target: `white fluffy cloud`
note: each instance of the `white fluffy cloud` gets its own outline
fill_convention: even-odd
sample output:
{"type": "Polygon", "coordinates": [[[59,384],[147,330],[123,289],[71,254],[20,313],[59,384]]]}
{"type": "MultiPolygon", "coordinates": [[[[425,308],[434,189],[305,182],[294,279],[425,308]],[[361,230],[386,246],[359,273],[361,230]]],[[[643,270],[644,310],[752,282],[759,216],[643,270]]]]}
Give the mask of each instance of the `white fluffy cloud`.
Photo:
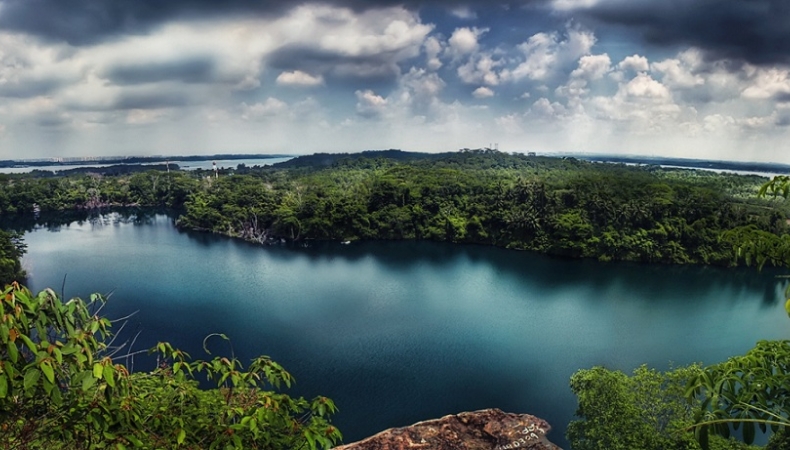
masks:
{"type": "Polygon", "coordinates": [[[539,33],[532,36],[525,42],[519,45],[519,49],[523,52],[525,58],[512,72],[513,78],[517,80],[524,78],[541,81],[549,80],[555,73],[564,69],[569,65],[574,65],[580,57],[589,54],[596,40],[592,32],[572,28],[568,30],[567,37],[563,38],[559,33],[539,33]]]}
{"type": "Polygon", "coordinates": [[[617,68],[621,70],[629,70],[637,72],[645,71],[649,70],[649,65],[647,57],[635,54],[630,56],[625,57],[622,61],[618,63],[617,68]]]}
{"type": "Polygon", "coordinates": [[[358,91],[355,94],[357,98],[356,110],[359,115],[368,118],[381,116],[384,112],[388,103],[386,99],[371,90],[358,91]]]}
{"type": "Polygon", "coordinates": [[[572,77],[584,78],[590,80],[594,80],[602,78],[607,73],[611,70],[611,58],[606,54],[599,55],[587,55],[583,56],[579,59],[578,68],[574,70],[571,74],[572,77]]]}
{"type": "Polygon", "coordinates": [[[442,52],[444,47],[440,40],[433,36],[426,38],[424,45],[426,56],[426,66],[431,70],[439,70],[443,65],[439,57],[442,52]]]}
{"type": "Polygon", "coordinates": [[[324,84],[324,80],[322,76],[314,76],[296,69],[295,71],[289,72],[283,72],[277,77],[276,82],[281,85],[296,86],[303,86],[310,87],[324,84]]]}
{"type": "Polygon", "coordinates": [[[494,60],[491,54],[487,53],[479,53],[470,57],[468,61],[457,69],[457,73],[459,77],[464,83],[471,84],[485,84],[489,86],[495,86],[499,84],[503,77],[507,78],[507,73],[496,70],[503,65],[503,60],[494,60]]]}
{"type": "Polygon", "coordinates": [[[478,39],[484,34],[490,30],[486,28],[481,29],[464,27],[463,28],[459,28],[454,31],[448,41],[447,53],[451,58],[455,59],[478,52],[479,46],[478,39]]]}
{"type": "Polygon", "coordinates": [[[487,87],[483,86],[476,88],[472,93],[472,95],[476,98],[480,99],[489,98],[494,96],[494,91],[487,87]]]}
{"type": "Polygon", "coordinates": [[[777,68],[761,69],[750,67],[746,69],[750,76],[750,84],[742,90],[742,97],[748,99],[764,100],[777,97],[786,98],[790,97],[790,70],[785,68],[777,68]]]}

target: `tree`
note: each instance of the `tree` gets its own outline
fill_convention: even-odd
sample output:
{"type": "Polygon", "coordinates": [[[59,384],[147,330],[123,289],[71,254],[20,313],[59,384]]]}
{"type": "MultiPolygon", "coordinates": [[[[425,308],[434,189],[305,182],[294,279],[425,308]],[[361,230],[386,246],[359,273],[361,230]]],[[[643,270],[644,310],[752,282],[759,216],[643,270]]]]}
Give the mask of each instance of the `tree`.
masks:
{"type": "MultiPolygon", "coordinates": [[[[567,430],[567,437],[573,450],[639,450],[698,449],[698,444],[689,428],[699,404],[686,398],[685,393],[689,381],[695,379],[703,370],[698,366],[682,367],[664,373],[641,366],[629,376],[622,372],[599,367],[578,371],[571,377],[570,386],[578,398],[577,420],[570,423],[567,430]]],[[[752,447],[727,438],[714,437],[710,447],[719,450],[744,450],[752,447]]]]}
{"type": "Polygon", "coordinates": [[[157,355],[158,366],[154,371],[132,373],[122,361],[131,357],[125,344],[116,345],[110,329],[113,322],[97,314],[104,302],[104,297],[93,295],[88,303],[76,297],[64,303],[50,288],[34,295],[16,282],[2,291],[0,326],[0,447],[7,449],[144,448],[233,449],[329,448],[340,440],[341,434],[330,423],[330,416],[337,410],[332,401],[322,396],[314,399],[292,398],[279,390],[291,385],[294,379],[278,364],[265,356],[255,358],[246,368],[233,356],[191,361],[189,355],[162,342],[151,351],[157,355]],[[204,390],[198,387],[197,376],[204,376],[216,388],[204,390]]]}
{"type": "Polygon", "coordinates": [[[26,246],[23,241],[20,233],[4,231],[0,229],[0,286],[4,286],[14,281],[24,282],[26,276],[25,272],[22,268],[20,259],[26,251],[26,246]]]}

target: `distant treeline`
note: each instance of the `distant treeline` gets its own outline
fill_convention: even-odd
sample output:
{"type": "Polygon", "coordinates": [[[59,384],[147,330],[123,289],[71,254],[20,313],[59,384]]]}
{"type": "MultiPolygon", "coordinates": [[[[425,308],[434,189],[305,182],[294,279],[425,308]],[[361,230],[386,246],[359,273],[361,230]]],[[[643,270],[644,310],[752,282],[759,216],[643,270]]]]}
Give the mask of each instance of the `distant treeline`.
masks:
{"type": "Polygon", "coordinates": [[[152,206],[183,210],[176,224],[186,229],[203,230],[263,243],[276,239],[298,240],[417,239],[483,244],[571,257],[670,263],[734,264],[738,240],[750,237],[743,230],[778,235],[786,234],[788,210],[784,200],[760,199],[755,194],[766,178],[684,170],[596,163],[574,159],[505,154],[488,149],[439,154],[417,154],[392,150],[357,154],[321,154],[306,156],[273,166],[223,169],[215,179],[213,172],[197,170],[193,172],[150,170],[140,173],[117,175],[86,174],[43,178],[31,176],[0,176],[0,215],[119,206],[152,206]]]}

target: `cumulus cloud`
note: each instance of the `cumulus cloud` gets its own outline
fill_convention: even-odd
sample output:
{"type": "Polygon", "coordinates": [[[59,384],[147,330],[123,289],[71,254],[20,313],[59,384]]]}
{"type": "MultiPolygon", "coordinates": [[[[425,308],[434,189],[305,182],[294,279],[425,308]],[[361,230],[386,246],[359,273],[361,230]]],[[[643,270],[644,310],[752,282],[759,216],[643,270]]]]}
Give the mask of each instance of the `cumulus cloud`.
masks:
{"type": "Polygon", "coordinates": [[[790,73],[789,69],[772,68],[763,70],[753,69],[750,86],[743,88],[742,94],[743,98],[760,100],[765,99],[775,98],[783,100],[790,98],[790,73]]]}
{"type": "Polygon", "coordinates": [[[525,58],[512,72],[513,78],[517,80],[524,78],[541,81],[547,80],[560,71],[571,65],[575,64],[581,56],[589,54],[592,47],[595,43],[596,39],[592,32],[571,28],[569,28],[566,37],[557,32],[551,33],[538,33],[532,36],[525,42],[518,46],[525,58]]]}
{"type": "Polygon", "coordinates": [[[358,14],[348,9],[340,9],[323,6],[295,8],[270,37],[271,42],[278,42],[277,48],[267,57],[267,64],[285,71],[300,70],[313,74],[330,74],[334,76],[356,78],[375,77],[396,77],[400,71],[398,63],[419,55],[426,37],[433,29],[432,25],[421,23],[419,16],[402,8],[391,8],[366,11],[358,14]]]}
{"type": "Polygon", "coordinates": [[[630,56],[625,57],[622,61],[618,63],[617,68],[624,71],[630,70],[635,72],[646,71],[649,69],[649,65],[648,60],[646,57],[635,54],[630,56]]]}
{"type": "Polygon", "coordinates": [[[549,119],[555,119],[564,115],[566,108],[558,102],[551,102],[548,98],[542,97],[533,103],[529,111],[540,118],[549,119]]]}
{"type": "Polygon", "coordinates": [[[458,76],[464,83],[471,84],[485,84],[490,86],[494,86],[498,85],[503,77],[507,78],[508,71],[496,70],[505,63],[501,60],[495,60],[490,53],[479,53],[469,58],[466,63],[458,67],[457,72],[458,76]]]}
{"type": "Polygon", "coordinates": [[[426,114],[434,112],[430,110],[438,105],[439,101],[439,95],[446,86],[446,82],[435,72],[429,72],[424,69],[413,68],[401,78],[399,92],[394,93],[393,96],[419,114],[426,114]]]}
{"type": "Polygon", "coordinates": [[[371,90],[365,90],[363,91],[359,90],[355,92],[357,98],[356,111],[361,117],[372,118],[382,116],[388,103],[386,99],[381,96],[376,94],[371,90]]]}
{"type": "Polygon", "coordinates": [[[489,98],[494,96],[494,91],[487,87],[483,86],[476,88],[472,93],[472,94],[475,98],[480,99],[489,98]]]}
{"type": "Polygon", "coordinates": [[[641,98],[666,99],[670,97],[669,89],[665,86],[648,75],[640,72],[636,77],[631,80],[623,86],[620,92],[631,98],[641,98]]]}
{"type": "Polygon", "coordinates": [[[447,53],[451,58],[456,59],[475,53],[479,48],[479,44],[478,39],[484,34],[489,31],[486,27],[481,29],[474,27],[470,28],[466,27],[457,28],[452,34],[448,41],[447,53]]]}
{"type": "Polygon", "coordinates": [[[583,56],[579,59],[578,68],[574,70],[571,74],[572,77],[584,78],[590,80],[594,80],[602,78],[607,73],[611,70],[611,58],[606,54],[599,55],[587,55],[583,56]]]}
{"type": "Polygon", "coordinates": [[[431,70],[437,70],[441,68],[443,64],[439,56],[443,51],[444,47],[441,41],[434,36],[426,38],[424,45],[426,56],[426,66],[431,70]]]}
{"type": "Polygon", "coordinates": [[[283,72],[276,78],[276,82],[281,85],[294,86],[303,86],[310,87],[324,84],[324,80],[322,76],[314,76],[299,70],[288,72],[283,72]]]}

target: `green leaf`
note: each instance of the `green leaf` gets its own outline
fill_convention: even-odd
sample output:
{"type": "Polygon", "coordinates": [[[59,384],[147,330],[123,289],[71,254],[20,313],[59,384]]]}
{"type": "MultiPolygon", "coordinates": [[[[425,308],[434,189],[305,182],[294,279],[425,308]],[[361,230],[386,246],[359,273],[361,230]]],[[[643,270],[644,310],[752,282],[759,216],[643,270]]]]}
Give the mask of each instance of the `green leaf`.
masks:
{"type": "Polygon", "coordinates": [[[103,374],[103,367],[100,362],[99,364],[98,362],[93,365],[93,377],[97,379],[101,379],[103,374]]]}
{"type": "Polygon", "coordinates": [[[62,364],[63,362],[63,357],[61,352],[57,347],[53,349],[53,353],[58,364],[62,364]]]}
{"type": "Polygon", "coordinates": [[[179,445],[183,444],[184,441],[186,437],[186,432],[183,428],[179,430],[177,438],[177,442],[179,445]]]}
{"type": "Polygon", "coordinates": [[[55,383],[53,366],[52,368],[50,361],[46,360],[47,361],[43,361],[40,365],[41,369],[45,376],[48,381],[53,384],[55,383]]]}
{"type": "Polygon", "coordinates": [[[83,391],[86,391],[93,387],[98,379],[91,375],[93,374],[88,373],[86,377],[85,375],[82,380],[81,385],[83,391]]]}
{"type": "Polygon", "coordinates": [[[51,393],[51,399],[54,405],[58,406],[62,405],[63,401],[61,391],[58,389],[53,389],[51,393]]]}
{"type": "Polygon", "coordinates": [[[25,344],[30,350],[31,352],[36,353],[37,351],[37,347],[29,337],[24,334],[19,334],[19,338],[23,340],[25,344]]]}
{"type": "Polygon", "coordinates": [[[708,426],[704,425],[696,428],[695,431],[695,436],[702,450],[709,450],[710,446],[709,445],[709,441],[708,426]]]}
{"type": "Polygon", "coordinates": [[[133,435],[129,435],[124,437],[136,447],[143,447],[143,442],[134,436],[133,435]]]}
{"type": "Polygon", "coordinates": [[[749,445],[753,443],[755,435],[755,429],[754,422],[744,422],[743,427],[743,434],[744,442],[749,445]]]}
{"type": "Polygon", "coordinates": [[[24,390],[27,392],[31,392],[32,389],[36,384],[40,378],[41,372],[35,368],[31,368],[25,373],[24,380],[24,390]]]}
{"type": "Polygon", "coordinates": [[[103,367],[103,374],[105,379],[110,387],[115,387],[115,380],[114,375],[115,371],[113,366],[109,364],[103,367]]]}
{"type": "Polygon", "coordinates": [[[18,372],[14,367],[11,362],[6,360],[7,361],[3,361],[3,368],[5,372],[9,378],[10,379],[14,377],[14,374],[18,373],[18,372]]]}
{"type": "Polygon", "coordinates": [[[7,396],[8,390],[8,380],[5,374],[0,374],[0,399],[4,398],[7,396]]]}
{"type": "Polygon", "coordinates": [[[13,342],[9,341],[7,346],[8,348],[9,359],[15,364],[18,360],[18,349],[15,343],[13,342]]]}
{"type": "Polygon", "coordinates": [[[785,309],[789,317],[790,315],[790,298],[788,298],[785,304],[785,309]]]}

